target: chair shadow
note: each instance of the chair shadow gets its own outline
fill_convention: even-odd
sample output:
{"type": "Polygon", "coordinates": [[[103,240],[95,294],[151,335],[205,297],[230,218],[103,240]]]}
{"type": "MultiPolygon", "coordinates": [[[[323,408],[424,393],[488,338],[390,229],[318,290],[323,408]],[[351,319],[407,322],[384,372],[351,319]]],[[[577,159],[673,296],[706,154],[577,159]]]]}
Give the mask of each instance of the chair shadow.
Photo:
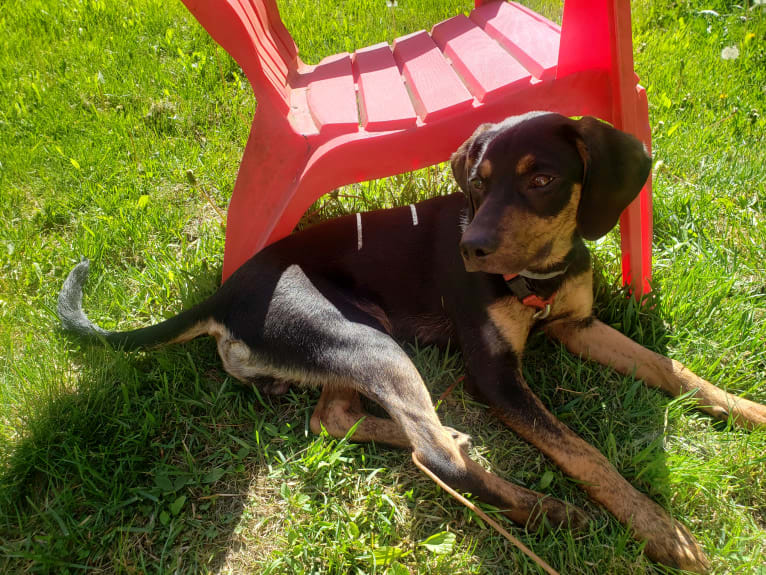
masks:
{"type": "MultiPolygon", "coordinates": [[[[130,354],[96,343],[73,348],[69,356],[77,375],[76,390],[55,394],[25,425],[26,436],[17,443],[0,474],[0,572],[62,571],[121,566],[124,571],[157,572],[215,570],[223,564],[230,540],[242,514],[249,490],[267,474],[251,446],[254,426],[265,426],[268,412],[277,412],[278,403],[261,398],[251,389],[234,384],[222,370],[213,342],[206,338],[170,348],[130,354]],[[178,553],[178,546],[193,553],[178,553]]],[[[216,277],[200,279],[203,292],[184,294],[185,305],[203,300],[220,280],[220,269],[216,277]]],[[[53,326],[51,337],[70,338],[53,326]]]]}

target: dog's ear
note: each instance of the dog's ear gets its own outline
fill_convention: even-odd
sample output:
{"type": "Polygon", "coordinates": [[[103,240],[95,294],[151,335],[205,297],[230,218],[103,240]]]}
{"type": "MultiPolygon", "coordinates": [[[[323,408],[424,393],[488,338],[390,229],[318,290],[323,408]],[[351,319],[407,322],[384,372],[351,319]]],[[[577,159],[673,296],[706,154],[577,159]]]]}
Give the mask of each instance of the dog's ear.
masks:
{"type": "Polygon", "coordinates": [[[471,156],[472,152],[475,155],[479,150],[479,146],[475,146],[480,136],[491,128],[494,124],[488,123],[479,125],[472,135],[465,141],[461,145],[451,156],[451,168],[455,179],[462,191],[467,194],[468,190],[467,174],[468,170],[476,158],[471,156]]]}
{"type": "Polygon", "coordinates": [[[592,240],[602,237],[615,225],[621,213],[639,193],[649,174],[651,166],[651,159],[641,141],[634,137],[592,117],[584,117],[574,123],[576,135],[576,146],[584,165],[584,173],[582,189],[577,215],[577,229],[585,239],[592,240]]]}

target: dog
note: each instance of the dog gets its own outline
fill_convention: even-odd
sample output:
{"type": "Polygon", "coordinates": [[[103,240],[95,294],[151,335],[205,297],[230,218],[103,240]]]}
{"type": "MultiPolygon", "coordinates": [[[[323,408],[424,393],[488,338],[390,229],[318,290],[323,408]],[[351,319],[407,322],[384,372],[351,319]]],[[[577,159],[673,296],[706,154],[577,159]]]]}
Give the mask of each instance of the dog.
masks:
{"type": "Polygon", "coordinates": [[[440,423],[423,380],[398,341],[460,345],[465,363],[467,388],[485,402],[506,425],[545,454],[643,541],[650,559],[689,571],[706,572],[709,562],[688,529],[628,483],[599,451],[584,441],[551,414],[524,381],[521,368],[524,345],[532,330],[541,330],[576,354],[634,376],[674,396],[692,391],[700,410],[747,427],[766,426],[766,407],[726,393],[675,362],[646,349],[595,318],[592,312],[592,268],[585,242],[606,235],[646,181],[652,161],[640,141],[590,116],[575,120],[552,113],[535,112],[480,126],[451,157],[452,172],[462,192],[405,207],[352,215],[319,224],[268,246],[245,263],[208,300],[159,324],[127,332],[108,332],[90,322],[81,308],[82,288],[89,271],[85,260],[71,271],[59,296],[59,314],[64,328],[90,339],[100,338],[126,351],[183,342],[204,334],[214,336],[225,370],[240,381],[274,394],[285,392],[291,383],[323,387],[309,424],[312,430],[343,438],[355,424],[355,441],[375,441],[413,450],[418,459],[450,486],[469,492],[499,508],[515,522],[535,528],[545,516],[552,525],[580,526],[588,518],[572,505],[505,481],[481,467],[466,454],[467,436],[440,423]],[[382,406],[391,418],[372,416],[363,409],[360,394],[382,406]]]}

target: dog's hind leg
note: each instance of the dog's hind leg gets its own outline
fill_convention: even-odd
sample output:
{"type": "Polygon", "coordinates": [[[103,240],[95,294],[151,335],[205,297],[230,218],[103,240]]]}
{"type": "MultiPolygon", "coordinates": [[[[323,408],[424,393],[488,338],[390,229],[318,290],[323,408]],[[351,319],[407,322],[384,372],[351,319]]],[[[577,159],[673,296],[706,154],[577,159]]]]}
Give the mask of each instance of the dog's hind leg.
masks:
{"type": "Polygon", "coordinates": [[[345,437],[355,424],[357,426],[351,439],[357,442],[364,442],[373,441],[385,443],[395,447],[406,448],[410,446],[409,441],[402,429],[393,420],[372,416],[363,409],[359,395],[355,390],[328,385],[324,387],[318,403],[310,420],[310,427],[313,433],[320,434],[323,427],[330,436],[338,438],[345,437]]]}
{"type": "Polygon", "coordinates": [[[659,388],[673,396],[692,392],[698,408],[714,417],[726,421],[730,416],[734,423],[746,428],[766,427],[766,406],[730,394],[696,375],[678,362],[651,351],[600,321],[595,319],[584,322],[555,324],[546,329],[548,333],[563,343],[572,352],[611,367],[621,373],[642,379],[649,386],[659,388]]]}
{"type": "MultiPolygon", "coordinates": [[[[319,401],[311,417],[310,423],[311,431],[319,435],[323,427],[333,437],[344,437],[355,424],[357,426],[351,439],[357,442],[366,442],[373,441],[400,448],[407,448],[411,447],[409,440],[403,430],[393,420],[372,415],[363,408],[360,396],[355,390],[348,388],[341,388],[334,386],[325,386],[323,390],[319,401]]],[[[470,436],[445,426],[446,430],[450,433],[462,449],[467,449],[470,444],[470,436]]]]}

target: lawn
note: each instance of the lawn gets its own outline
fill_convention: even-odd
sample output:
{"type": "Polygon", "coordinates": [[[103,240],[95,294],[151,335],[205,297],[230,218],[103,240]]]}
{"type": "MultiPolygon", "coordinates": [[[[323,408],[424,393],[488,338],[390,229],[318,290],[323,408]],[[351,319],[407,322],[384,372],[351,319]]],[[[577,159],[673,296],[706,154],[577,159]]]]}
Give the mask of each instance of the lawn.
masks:
{"type": "MultiPolygon", "coordinates": [[[[237,385],[222,369],[210,339],[147,353],[123,354],[99,345],[84,347],[60,332],[55,314],[56,295],[69,269],[84,255],[93,262],[84,305],[95,321],[110,329],[147,325],[205,298],[220,281],[224,232],[217,209],[225,210],[256,104],[243,73],[177,1],[141,0],[8,0],[0,13],[0,389],[0,573],[133,573],[542,573],[540,569],[411,466],[409,454],[377,445],[359,445],[311,435],[307,423],[318,392],[298,389],[271,399],[237,385]]],[[[762,0],[635,0],[633,14],[636,67],[649,96],[654,149],[654,300],[641,310],[620,290],[618,233],[592,245],[597,259],[596,314],[643,344],[683,362],[698,374],[734,393],[766,403],[766,6],[762,0]]],[[[581,436],[598,447],[630,481],[689,526],[710,557],[716,573],[766,574],[766,431],[742,432],[718,423],[630,378],[578,360],[541,336],[532,338],[524,374],[546,404],[581,436]]],[[[567,500],[587,510],[594,520],[586,532],[529,531],[503,523],[562,574],[633,574],[668,571],[650,563],[622,525],[588,501],[579,487],[536,451],[494,420],[459,387],[438,407],[442,422],[474,435],[473,456],[507,479],[567,500]]],[[[467,0],[402,0],[389,8],[384,0],[281,1],[280,6],[306,60],[393,38],[471,8],[467,0]]],[[[314,209],[320,217],[411,201],[457,190],[444,165],[348,188],[314,209]]],[[[459,355],[419,346],[410,351],[436,398],[463,373],[459,355]]],[[[561,18],[559,5],[533,3],[553,19],[561,18]]]]}

